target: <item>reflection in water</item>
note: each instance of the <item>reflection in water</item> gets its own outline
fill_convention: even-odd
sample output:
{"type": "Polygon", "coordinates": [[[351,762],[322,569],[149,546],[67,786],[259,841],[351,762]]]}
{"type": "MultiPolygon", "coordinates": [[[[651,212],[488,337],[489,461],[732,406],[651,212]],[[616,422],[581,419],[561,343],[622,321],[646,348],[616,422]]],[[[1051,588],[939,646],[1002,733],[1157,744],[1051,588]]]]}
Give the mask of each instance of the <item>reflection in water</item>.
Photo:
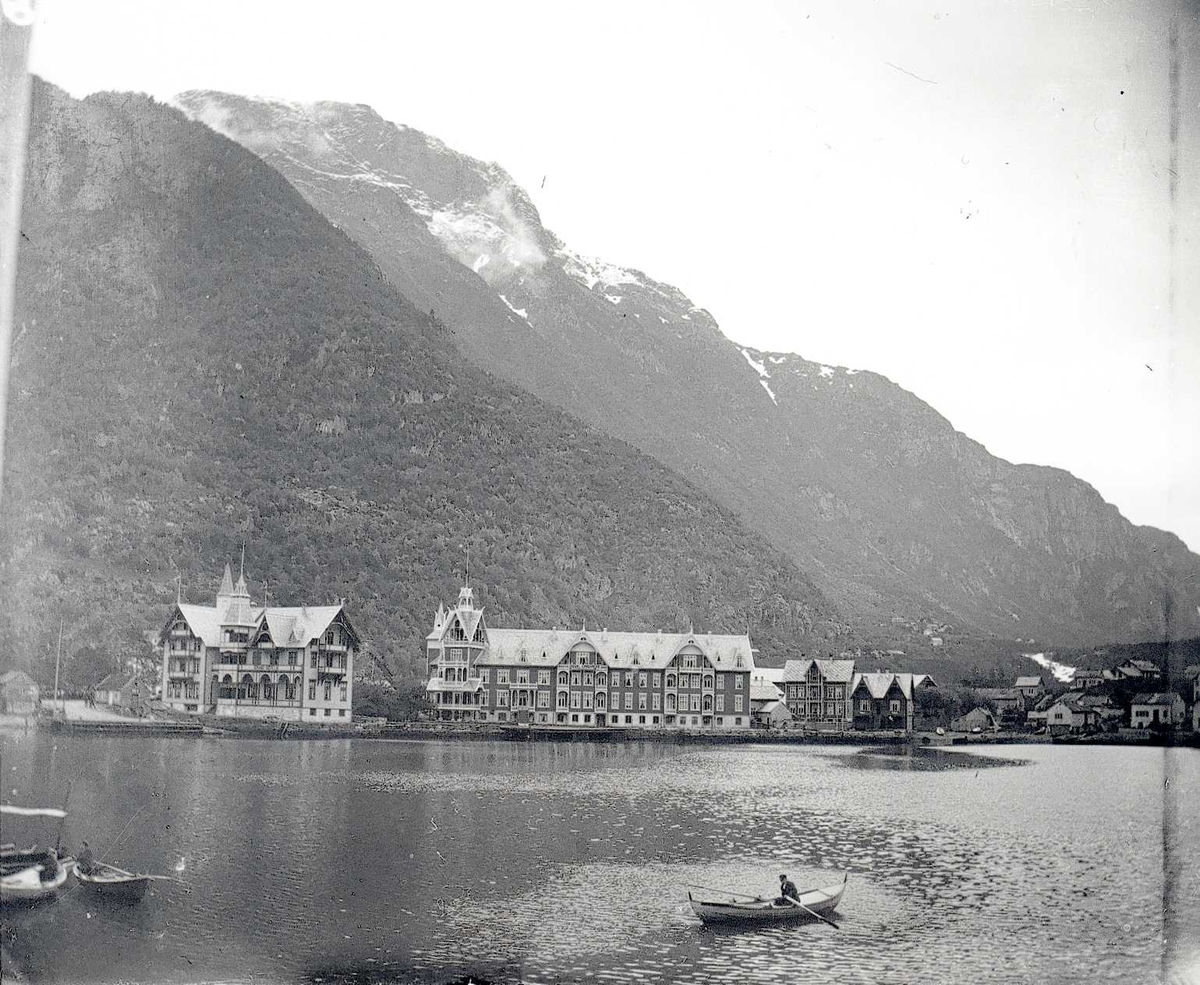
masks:
{"type": "Polygon", "coordinates": [[[994,767],[1026,765],[1030,760],[1009,758],[991,755],[980,755],[938,747],[905,746],[884,746],[863,748],[852,754],[845,754],[834,757],[841,765],[861,769],[910,770],[925,770],[936,771],[954,769],[976,769],[994,767]]]}
{"type": "MultiPolygon", "coordinates": [[[[471,974],[499,981],[716,981],[985,982],[1151,981],[1159,973],[1165,920],[1179,968],[1200,954],[1193,914],[1200,905],[1200,827],[1182,822],[1169,845],[1174,900],[1163,915],[1162,750],[1033,746],[1019,749],[1022,760],[970,755],[970,769],[944,767],[960,760],[913,756],[914,769],[843,768],[884,760],[875,750],[813,751],[800,747],[695,748],[634,743],[597,745],[424,742],[266,742],[167,738],[143,741],[5,735],[0,740],[10,801],[54,803],[73,779],[67,843],[85,837],[118,864],[164,872],[185,857],[184,882],[160,882],[137,908],[104,909],[75,891],[56,906],[3,916],[4,945],[32,981],[448,981],[471,974]],[[851,873],[837,932],[819,923],[719,932],[701,926],[686,904],[685,882],[772,895],[784,870],[804,889],[851,873]]],[[[1193,803],[1197,752],[1171,750],[1189,759],[1193,803]]],[[[27,839],[5,824],[5,840],[27,839]]]]}

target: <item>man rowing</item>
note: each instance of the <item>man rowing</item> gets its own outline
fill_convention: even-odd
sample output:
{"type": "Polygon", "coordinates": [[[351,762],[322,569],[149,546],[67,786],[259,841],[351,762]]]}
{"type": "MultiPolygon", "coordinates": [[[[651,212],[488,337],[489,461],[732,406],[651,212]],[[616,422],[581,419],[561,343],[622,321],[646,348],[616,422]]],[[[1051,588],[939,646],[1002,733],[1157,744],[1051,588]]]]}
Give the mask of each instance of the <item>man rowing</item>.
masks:
{"type": "Polygon", "coordinates": [[[792,901],[798,898],[799,892],[794,883],[790,880],[786,874],[780,874],[780,896],[774,901],[778,905],[795,905],[792,901]]]}

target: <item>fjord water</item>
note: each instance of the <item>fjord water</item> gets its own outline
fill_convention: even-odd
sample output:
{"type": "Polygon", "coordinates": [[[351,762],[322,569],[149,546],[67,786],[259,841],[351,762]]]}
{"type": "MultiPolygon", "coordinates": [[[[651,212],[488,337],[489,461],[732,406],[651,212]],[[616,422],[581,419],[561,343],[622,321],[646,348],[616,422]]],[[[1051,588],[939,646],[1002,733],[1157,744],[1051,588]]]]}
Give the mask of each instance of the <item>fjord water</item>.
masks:
{"type": "MultiPolygon", "coordinates": [[[[104,906],[76,890],[54,905],[2,914],[6,953],[31,982],[452,981],[470,974],[494,981],[968,982],[1192,981],[1200,966],[1200,751],[1049,746],[995,747],[977,755],[892,756],[880,750],[794,746],[709,747],[626,744],[328,741],[284,742],[167,738],[144,741],[7,734],[0,738],[7,803],[60,803],[70,780],[66,844],[82,839],[117,865],[178,875],[133,907],[104,906]],[[744,931],[716,931],[702,927],[687,907],[684,882],[771,894],[784,871],[802,888],[830,882],[851,873],[838,930],[815,924],[744,931]]],[[[4,841],[52,841],[55,833],[5,823],[4,841]]]]}

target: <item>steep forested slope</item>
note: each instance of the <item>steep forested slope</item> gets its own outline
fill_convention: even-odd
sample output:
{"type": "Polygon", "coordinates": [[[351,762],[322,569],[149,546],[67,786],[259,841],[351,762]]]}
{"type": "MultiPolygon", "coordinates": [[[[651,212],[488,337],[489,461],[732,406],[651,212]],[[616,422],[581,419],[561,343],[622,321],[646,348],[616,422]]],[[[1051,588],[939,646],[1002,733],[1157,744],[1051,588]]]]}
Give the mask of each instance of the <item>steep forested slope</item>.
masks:
{"type": "Polygon", "coordinates": [[[63,617],[66,654],[87,643],[132,648],[165,617],[178,572],[188,601],[211,599],[223,564],[246,542],[247,572],[260,599],[262,582],[280,605],[347,597],[356,623],[394,667],[413,663],[436,603],[453,593],[469,545],[473,583],[493,622],[749,630],[766,656],[843,639],[836,613],[794,563],[661,464],[474,367],[451,343],[442,324],[391,288],[365,253],[312,209],[278,173],[237,144],[145,97],[108,93],[79,102],[40,82],[34,92],[12,373],[0,570],[6,662],[35,663],[50,656],[63,617]]]}

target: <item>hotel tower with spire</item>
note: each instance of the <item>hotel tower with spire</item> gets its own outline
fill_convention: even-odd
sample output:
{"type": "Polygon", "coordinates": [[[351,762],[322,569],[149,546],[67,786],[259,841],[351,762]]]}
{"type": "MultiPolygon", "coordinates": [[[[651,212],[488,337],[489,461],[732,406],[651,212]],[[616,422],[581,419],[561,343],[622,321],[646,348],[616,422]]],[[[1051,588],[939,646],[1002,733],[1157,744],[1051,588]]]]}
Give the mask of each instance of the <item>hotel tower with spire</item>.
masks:
{"type": "Polygon", "coordinates": [[[158,638],[162,654],[162,696],[167,708],[186,713],[344,725],[352,720],[353,662],[361,642],[342,605],[287,607],[254,605],[242,570],[235,585],[227,565],[213,606],[187,604],[178,599],[158,638]]]}

